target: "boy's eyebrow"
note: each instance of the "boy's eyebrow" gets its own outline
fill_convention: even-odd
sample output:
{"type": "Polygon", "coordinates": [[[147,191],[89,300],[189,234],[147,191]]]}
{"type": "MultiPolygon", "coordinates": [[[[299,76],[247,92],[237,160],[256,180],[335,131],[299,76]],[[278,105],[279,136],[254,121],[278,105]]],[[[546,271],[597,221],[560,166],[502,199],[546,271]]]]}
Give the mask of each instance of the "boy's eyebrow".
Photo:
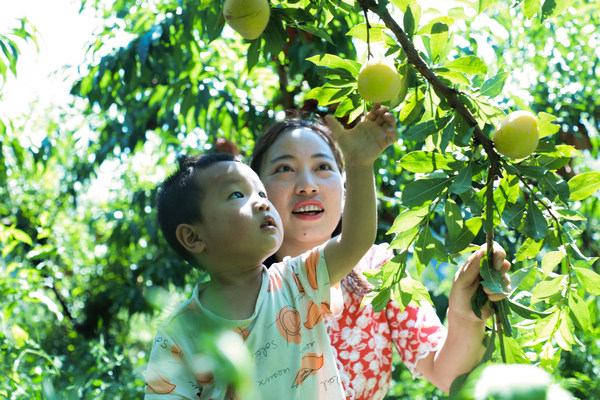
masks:
{"type": "MultiPolygon", "coordinates": [[[[275,163],[282,160],[286,160],[295,159],[294,155],[288,154],[283,154],[281,155],[276,157],[270,160],[271,163],[275,163]]],[[[332,156],[326,153],[316,153],[310,156],[314,159],[322,158],[326,158],[332,160],[334,160],[332,156]]]]}

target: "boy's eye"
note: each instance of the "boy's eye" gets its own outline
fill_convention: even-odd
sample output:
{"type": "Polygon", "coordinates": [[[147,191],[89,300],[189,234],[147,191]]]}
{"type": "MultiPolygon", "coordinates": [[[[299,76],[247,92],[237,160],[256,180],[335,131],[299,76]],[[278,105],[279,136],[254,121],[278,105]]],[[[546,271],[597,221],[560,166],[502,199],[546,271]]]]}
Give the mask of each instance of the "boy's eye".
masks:
{"type": "Polygon", "coordinates": [[[259,196],[263,198],[267,198],[267,194],[264,192],[259,192],[259,196]]]}
{"type": "Polygon", "coordinates": [[[234,199],[239,198],[243,198],[244,196],[244,194],[242,192],[236,191],[229,195],[229,198],[234,199]]]}

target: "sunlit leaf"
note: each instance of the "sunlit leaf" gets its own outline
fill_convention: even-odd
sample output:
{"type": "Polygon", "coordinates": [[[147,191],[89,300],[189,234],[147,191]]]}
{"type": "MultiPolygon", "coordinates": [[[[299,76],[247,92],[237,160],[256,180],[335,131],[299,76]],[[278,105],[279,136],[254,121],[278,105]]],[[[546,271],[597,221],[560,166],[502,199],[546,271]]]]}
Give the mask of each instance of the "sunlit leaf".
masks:
{"type": "Polygon", "coordinates": [[[545,280],[539,283],[535,287],[532,292],[532,304],[540,300],[546,299],[555,295],[559,293],[562,289],[563,283],[565,276],[560,275],[553,278],[545,280]]]}
{"type": "Polygon", "coordinates": [[[516,255],[516,261],[522,261],[528,259],[535,258],[539,253],[541,249],[543,244],[543,240],[535,240],[528,237],[524,242],[519,248],[516,255]]]}
{"type": "Polygon", "coordinates": [[[387,233],[389,234],[401,232],[408,230],[420,224],[424,217],[428,215],[429,211],[428,207],[423,207],[415,209],[408,209],[399,214],[396,218],[392,226],[387,233]]]}
{"type": "Polygon", "coordinates": [[[465,73],[469,75],[475,75],[482,74],[484,75],[487,71],[487,66],[480,57],[474,56],[466,56],[451,61],[447,63],[443,64],[443,66],[451,70],[465,73]]]}
{"type": "Polygon", "coordinates": [[[573,266],[573,270],[575,271],[578,280],[583,288],[591,294],[596,296],[600,296],[600,275],[591,269],[581,267],[577,267],[573,266]]]}
{"type": "Polygon", "coordinates": [[[575,176],[568,181],[570,192],[570,201],[576,201],[583,200],[590,196],[597,191],[600,187],[600,172],[594,172],[590,171],[579,174],[575,176]]]}
{"type": "Polygon", "coordinates": [[[589,310],[586,303],[575,291],[571,291],[569,295],[568,305],[571,314],[578,323],[581,329],[585,331],[590,328],[591,320],[589,310]]]}
{"type": "Polygon", "coordinates": [[[501,94],[506,80],[510,74],[510,72],[501,72],[486,80],[481,87],[480,92],[482,96],[486,96],[493,97],[501,94]]]}
{"type": "Polygon", "coordinates": [[[353,60],[344,59],[336,55],[330,54],[321,54],[323,55],[318,55],[307,58],[306,60],[311,62],[318,66],[336,69],[341,69],[345,70],[349,72],[354,76],[358,76],[361,66],[361,64],[353,60]]]}
{"type": "Polygon", "coordinates": [[[551,273],[557,265],[559,265],[566,255],[563,251],[553,251],[545,254],[542,260],[541,266],[545,277],[551,273]]]}
{"type": "Polygon", "coordinates": [[[551,122],[558,120],[555,116],[551,114],[543,112],[539,112],[537,116],[539,120],[539,137],[542,138],[553,135],[559,131],[560,126],[551,122]]]}
{"type": "Polygon", "coordinates": [[[444,23],[440,22],[435,22],[431,29],[431,56],[433,61],[437,62],[441,55],[444,51],[448,42],[449,34],[449,30],[448,26],[444,23]]]}

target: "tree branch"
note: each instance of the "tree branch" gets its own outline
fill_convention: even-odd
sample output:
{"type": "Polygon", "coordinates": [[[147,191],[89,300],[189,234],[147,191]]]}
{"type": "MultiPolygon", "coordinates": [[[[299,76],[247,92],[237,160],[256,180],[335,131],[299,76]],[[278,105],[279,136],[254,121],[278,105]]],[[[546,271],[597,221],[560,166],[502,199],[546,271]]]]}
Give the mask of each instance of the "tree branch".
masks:
{"type": "Polygon", "coordinates": [[[386,9],[380,9],[375,0],[358,0],[359,5],[365,10],[369,10],[377,14],[396,37],[407,56],[408,60],[433,87],[437,93],[445,98],[450,106],[465,120],[470,127],[474,128],[474,139],[477,143],[481,144],[490,159],[491,165],[498,165],[499,157],[494,148],[492,140],[486,135],[482,131],[473,115],[460,99],[458,92],[441,81],[420,56],[414,45],[404,31],[396,22],[386,9]]]}

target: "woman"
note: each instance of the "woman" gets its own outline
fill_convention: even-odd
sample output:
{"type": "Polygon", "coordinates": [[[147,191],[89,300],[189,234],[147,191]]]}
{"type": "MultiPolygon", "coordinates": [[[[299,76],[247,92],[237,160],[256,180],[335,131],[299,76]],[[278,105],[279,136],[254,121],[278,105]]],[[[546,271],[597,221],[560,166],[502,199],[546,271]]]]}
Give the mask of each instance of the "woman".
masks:
{"type": "MultiPolygon", "coordinates": [[[[374,246],[348,276],[342,279],[343,313],[330,323],[330,336],[335,349],[343,385],[348,399],[382,399],[388,391],[391,375],[392,343],[396,346],[402,359],[414,374],[420,374],[447,393],[452,382],[457,376],[471,370],[482,357],[484,350],[482,342],[485,330],[485,321],[491,314],[488,303],[482,311],[484,320],[477,318],[471,308],[471,297],[479,285],[479,265],[484,249],[477,251],[456,274],[449,297],[448,332],[431,307],[407,307],[402,313],[395,301],[390,301],[384,311],[374,312],[371,306],[360,307],[361,300],[370,288],[362,274],[363,270],[377,268],[394,255],[385,244],[374,246]]],[[[266,188],[268,197],[281,215],[284,229],[284,242],[271,262],[300,254],[328,240],[339,228],[343,204],[343,160],[332,137],[343,136],[344,128],[338,123],[331,126],[332,136],[327,126],[314,122],[296,119],[275,123],[257,142],[252,155],[251,166],[261,178],[266,188]]],[[[502,249],[495,249],[495,267],[505,274],[510,266],[502,249]]],[[[376,105],[365,117],[373,120],[381,115],[394,119],[386,108],[376,105]]],[[[489,300],[497,300],[504,295],[488,294],[489,300]]],[[[352,129],[365,129],[362,123],[352,129]]]]}

